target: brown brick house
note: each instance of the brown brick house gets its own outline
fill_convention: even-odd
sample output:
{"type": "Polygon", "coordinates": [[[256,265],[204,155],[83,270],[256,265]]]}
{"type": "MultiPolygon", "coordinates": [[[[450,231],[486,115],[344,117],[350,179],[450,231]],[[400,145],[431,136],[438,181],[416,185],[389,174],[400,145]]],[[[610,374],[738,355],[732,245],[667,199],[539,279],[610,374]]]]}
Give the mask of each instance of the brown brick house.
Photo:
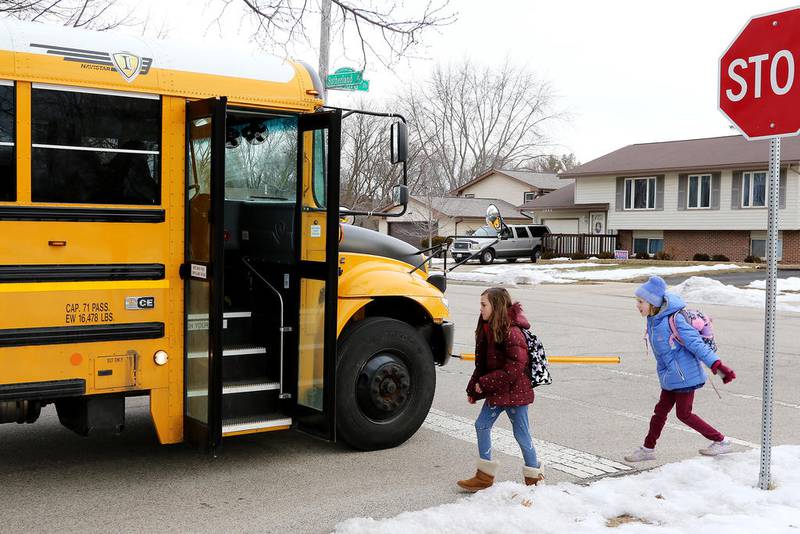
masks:
{"type": "MultiPolygon", "coordinates": [[[[725,255],[736,262],[750,255],[762,257],[766,254],[768,141],[747,141],[740,136],[721,137],[630,145],[589,162],[559,176],[575,180],[574,204],[608,203],[607,228],[618,233],[620,244],[633,253],[643,251],[653,254],[663,250],[680,260],[690,259],[697,253],[725,255]]],[[[787,138],[782,141],[782,163],[780,189],[779,255],[784,262],[800,263],[800,138],[787,138]]]]}

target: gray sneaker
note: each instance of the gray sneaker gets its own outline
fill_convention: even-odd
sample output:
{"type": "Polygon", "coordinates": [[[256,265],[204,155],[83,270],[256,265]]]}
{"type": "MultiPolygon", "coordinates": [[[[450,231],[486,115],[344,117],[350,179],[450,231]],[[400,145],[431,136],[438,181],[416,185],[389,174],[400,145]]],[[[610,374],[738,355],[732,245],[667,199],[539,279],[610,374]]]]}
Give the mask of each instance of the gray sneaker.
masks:
{"type": "Polygon", "coordinates": [[[642,446],[641,446],[633,451],[633,453],[624,457],[625,461],[632,463],[643,461],[648,461],[655,460],[656,457],[654,449],[648,449],[642,446]]]}
{"type": "Polygon", "coordinates": [[[721,441],[713,441],[707,448],[699,449],[699,453],[706,456],[715,456],[728,453],[733,452],[733,446],[729,439],[726,438],[721,441]]]}

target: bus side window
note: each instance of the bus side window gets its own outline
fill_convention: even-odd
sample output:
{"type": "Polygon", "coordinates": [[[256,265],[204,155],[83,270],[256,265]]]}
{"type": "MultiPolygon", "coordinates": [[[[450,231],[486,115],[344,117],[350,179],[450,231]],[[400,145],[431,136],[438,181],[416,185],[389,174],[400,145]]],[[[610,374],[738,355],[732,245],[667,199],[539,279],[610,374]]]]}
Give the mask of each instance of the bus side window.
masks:
{"type": "Polygon", "coordinates": [[[160,155],[161,125],[161,104],[159,98],[83,92],[33,86],[31,98],[32,140],[32,201],[39,202],[85,203],[144,205],[157,205],[161,204],[160,155]]]}
{"type": "Polygon", "coordinates": [[[6,85],[4,81],[0,81],[0,201],[16,201],[15,144],[15,107],[14,88],[13,84],[6,85]]]}

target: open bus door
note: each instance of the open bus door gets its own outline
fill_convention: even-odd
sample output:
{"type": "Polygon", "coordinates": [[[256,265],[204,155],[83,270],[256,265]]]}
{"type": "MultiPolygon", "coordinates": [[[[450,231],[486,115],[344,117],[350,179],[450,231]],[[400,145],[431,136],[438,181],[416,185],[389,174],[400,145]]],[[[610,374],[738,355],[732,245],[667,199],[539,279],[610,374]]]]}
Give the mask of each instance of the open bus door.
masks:
{"type": "Polygon", "coordinates": [[[341,110],[300,115],[298,123],[298,200],[301,208],[297,212],[295,243],[299,254],[298,271],[300,290],[300,314],[298,328],[298,355],[297,394],[295,414],[298,430],[329,440],[335,440],[336,339],[338,282],[339,192],[341,110]]]}
{"type": "Polygon", "coordinates": [[[222,391],[223,271],[223,226],[217,218],[222,218],[224,197],[226,97],[220,97],[187,103],[187,146],[186,249],[182,276],[185,280],[185,389],[184,434],[186,441],[201,449],[213,451],[220,445],[222,436],[221,399],[222,391]]]}

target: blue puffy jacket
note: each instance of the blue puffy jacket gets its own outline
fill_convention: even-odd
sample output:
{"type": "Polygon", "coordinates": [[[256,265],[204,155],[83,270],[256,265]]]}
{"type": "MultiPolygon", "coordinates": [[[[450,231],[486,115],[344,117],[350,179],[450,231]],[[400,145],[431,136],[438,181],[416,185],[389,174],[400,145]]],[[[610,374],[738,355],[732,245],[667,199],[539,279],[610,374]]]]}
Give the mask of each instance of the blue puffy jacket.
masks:
{"type": "Polygon", "coordinates": [[[676,294],[667,291],[665,295],[665,304],[657,315],[647,318],[647,333],[657,364],[657,371],[662,389],[671,390],[700,387],[706,382],[706,375],[700,364],[701,360],[709,369],[719,358],[703,340],[698,331],[691,327],[681,313],[675,316],[676,326],[684,345],[675,340],[670,341],[672,334],[669,323],[669,316],[675,314],[685,307],[685,302],[676,294]]]}

